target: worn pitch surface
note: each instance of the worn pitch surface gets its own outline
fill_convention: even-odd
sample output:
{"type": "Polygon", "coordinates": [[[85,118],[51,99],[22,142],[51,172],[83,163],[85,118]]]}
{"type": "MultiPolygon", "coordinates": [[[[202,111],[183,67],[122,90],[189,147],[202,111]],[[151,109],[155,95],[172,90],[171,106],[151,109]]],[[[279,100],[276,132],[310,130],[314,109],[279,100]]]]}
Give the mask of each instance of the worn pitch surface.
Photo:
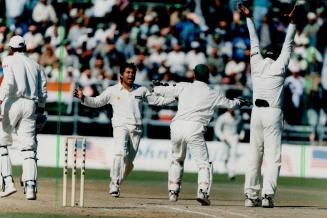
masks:
{"type": "MultiPolygon", "coordinates": [[[[42,176],[39,180],[39,192],[37,201],[26,201],[22,192],[22,188],[18,186],[18,192],[7,198],[2,198],[0,206],[0,217],[101,217],[177,217],[266,217],[327,217],[327,180],[314,181],[311,186],[310,182],[302,178],[300,182],[292,178],[290,181],[281,179],[280,184],[275,202],[276,207],[272,209],[254,208],[245,208],[243,205],[244,201],[244,197],[242,193],[243,184],[242,183],[243,177],[238,177],[236,182],[230,182],[226,179],[219,179],[214,184],[212,188],[211,198],[212,202],[212,206],[202,206],[195,200],[196,186],[196,175],[190,175],[183,184],[179,202],[174,203],[168,202],[166,187],[165,174],[160,174],[163,179],[156,177],[157,173],[134,172],[123,185],[120,198],[112,198],[108,193],[108,182],[105,178],[101,179],[96,179],[86,178],[85,207],[81,208],[61,207],[62,190],[61,180],[42,176]]],[[[78,200],[79,190],[76,190],[76,198],[78,200]]],[[[68,200],[70,200],[70,189],[68,189],[68,200]]],[[[14,181],[18,181],[17,177],[14,181]]]]}

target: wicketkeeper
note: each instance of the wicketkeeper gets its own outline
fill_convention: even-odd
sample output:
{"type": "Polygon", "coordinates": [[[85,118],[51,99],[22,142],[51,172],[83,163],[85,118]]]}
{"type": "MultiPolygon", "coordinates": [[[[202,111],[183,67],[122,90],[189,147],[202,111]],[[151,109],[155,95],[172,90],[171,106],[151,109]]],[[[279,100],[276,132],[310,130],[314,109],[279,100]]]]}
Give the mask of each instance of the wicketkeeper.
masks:
{"type": "Polygon", "coordinates": [[[196,162],[198,170],[198,183],[197,200],[203,205],[210,205],[209,197],[213,171],[212,166],[209,162],[209,157],[206,143],[204,138],[204,134],[207,126],[214,112],[215,108],[222,106],[229,108],[236,108],[249,103],[246,100],[240,99],[229,100],[220,93],[214,90],[208,86],[209,70],[206,65],[200,64],[195,67],[194,71],[195,79],[193,83],[183,82],[177,83],[176,86],[160,86],[154,87],[154,92],[159,96],[178,98],[178,110],[170,126],[171,132],[172,151],[170,167],[168,175],[168,182],[169,200],[174,202],[178,200],[181,185],[187,146],[190,148],[193,160],[196,162]]]}

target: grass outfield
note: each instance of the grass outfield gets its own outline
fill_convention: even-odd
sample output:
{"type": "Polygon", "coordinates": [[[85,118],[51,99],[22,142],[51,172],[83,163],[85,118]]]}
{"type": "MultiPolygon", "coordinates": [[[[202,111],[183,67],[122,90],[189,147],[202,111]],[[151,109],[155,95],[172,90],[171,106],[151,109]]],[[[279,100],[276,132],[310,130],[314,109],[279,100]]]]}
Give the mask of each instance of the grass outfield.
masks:
{"type": "MultiPolygon", "coordinates": [[[[280,177],[278,182],[279,186],[287,186],[307,188],[327,188],[327,179],[308,178],[286,177],[280,177]]],[[[167,181],[168,175],[166,172],[139,171],[138,171],[133,171],[127,178],[128,181],[167,181]]],[[[62,179],[62,168],[56,169],[57,168],[42,167],[38,167],[38,176],[42,178],[55,178],[62,179]]],[[[109,180],[109,170],[104,170],[86,169],[86,180],[109,180]]],[[[232,183],[237,184],[244,184],[244,175],[236,176],[236,180],[232,182],[229,181],[226,174],[219,174],[215,173],[213,179],[214,183],[224,183],[228,184],[232,183]]],[[[183,177],[183,182],[197,182],[197,173],[185,173],[183,177]]],[[[13,170],[14,176],[19,176],[22,168],[14,165],[13,170]]],[[[79,168],[76,172],[80,173],[79,168]]]]}

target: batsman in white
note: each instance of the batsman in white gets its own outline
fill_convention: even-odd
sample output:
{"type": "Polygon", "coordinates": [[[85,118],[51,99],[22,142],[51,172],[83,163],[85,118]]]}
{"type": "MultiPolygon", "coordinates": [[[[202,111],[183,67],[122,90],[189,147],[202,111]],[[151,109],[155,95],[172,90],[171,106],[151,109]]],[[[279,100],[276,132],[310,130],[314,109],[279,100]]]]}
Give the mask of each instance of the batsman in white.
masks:
{"type": "Polygon", "coordinates": [[[9,42],[10,55],[3,59],[2,64],[4,71],[4,79],[1,86],[0,93],[0,101],[3,118],[0,128],[0,164],[1,174],[3,178],[3,190],[0,194],[1,197],[6,197],[16,192],[16,190],[12,176],[12,171],[11,162],[8,153],[8,146],[12,145],[12,133],[15,128],[18,138],[18,143],[21,147],[21,152],[23,159],[22,168],[23,166],[22,180],[24,187],[24,192],[27,200],[35,200],[37,189],[37,146],[36,131],[39,125],[40,117],[45,122],[43,113],[47,96],[47,91],[46,87],[47,83],[45,73],[41,70],[39,65],[34,61],[28,58],[24,53],[26,49],[25,41],[22,37],[17,35],[11,38],[9,42]]]}
{"type": "Polygon", "coordinates": [[[234,109],[230,109],[218,117],[214,129],[215,134],[224,144],[223,156],[229,179],[232,181],[235,179],[235,170],[237,162],[237,154],[238,144],[239,140],[244,138],[245,131],[241,129],[242,125],[241,118],[239,111],[235,111],[234,109]]]}
{"type": "Polygon", "coordinates": [[[113,161],[110,174],[111,179],[110,186],[110,194],[114,197],[119,197],[120,193],[120,186],[124,179],[133,170],[133,162],[136,155],[142,134],[142,125],[141,110],[143,101],[153,105],[163,105],[170,104],[176,100],[173,98],[166,98],[158,96],[154,96],[146,87],[134,84],[137,68],[133,63],[127,63],[120,67],[120,82],[113,86],[109,87],[97,97],[90,97],[84,96],[81,88],[75,89],[74,92],[74,96],[80,99],[83,105],[95,108],[101,107],[107,104],[111,104],[113,109],[112,125],[113,127],[113,135],[115,144],[115,148],[113,161]]]}
{"type": "Polygon", "coordinates": [[[292,49],[292,44],[296,30],[295,23],[295,17],[296,5],[288,16],[291,22],[288,27],[286,37],[280,55],[275,52],[269,51],[264,59],[260,52],[259,42],[253,22],[250,17],[250,11],[243,5],[239,5],[240,11],[245,15],[250,37],[251,49],[251,56],[250,60],[253,85],[253,96],[254,106],[252,110],[250,126],[250,144],[247,170],[246,170],[244,191],[246,196],[245,207],[251,207],[260,206],[270,208],[274,207],[273,199],[275,195],[279,173],[281,165],[281,142],[283,123],[283,113],[282,109],[284,82],[292,49]],[[265,157],[265,170],[263,174],[262,201],[259,197],[260,185],[261,167],[264,155],[265,157]]]}
{"type": "Polygon", "coordinates": [[[222,106],[229,108],[239,107],[248,103],[246,100],[240,99],[230,100],[208,86],[209,70],[206,65],[200,64],[194,68],[194,82],[190,83],[186,82],[182,82],[178,83],[174,86],[158,86],[154,87],[154,93],[161,96],[168,97],[178,98],[178,110],[170,126],[172,147],[172,157],[168,174],[168,182],[169,200],[174,202],[178,200],[178,196],[180,191],[184,166],[187,144],[190,148],[193,160],[196,162],[198,170],[198,183],[197,200],[203,205],[210,205],[209,195],[212,182],[212,175],[213,171],[212,166],[209,162],[209,156],[206,143],[204,138],[204,134],[207,126],[214,112],[215,108],[222,106]]]}

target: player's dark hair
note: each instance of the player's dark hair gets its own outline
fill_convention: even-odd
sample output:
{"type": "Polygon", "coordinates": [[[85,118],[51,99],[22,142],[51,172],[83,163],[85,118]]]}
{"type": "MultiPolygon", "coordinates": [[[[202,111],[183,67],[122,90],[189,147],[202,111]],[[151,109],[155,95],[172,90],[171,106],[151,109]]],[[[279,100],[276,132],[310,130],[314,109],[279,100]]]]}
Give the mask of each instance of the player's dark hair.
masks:
{"type": "Polygon", "coordinates": [[[137,69],[136,65],[133,63],[123,63],[120,68],[120,74],[122,75],[126,68],[131,68],[135,74],[137,70],[137,69]]]}
{"type": "Polygon", "coordinates": [[[268,47],[265,53],[264,52],[264,57],[266,58],[270,58],[274,60],[277,60],[278,56],[279,58],[280,51],[281,49],[276,45],[277,46],[272,46],[268,47]]]}
{"type": "Polygon", "coordinates": [[[195,66],[194,71],[195,79],[199,81],[201,81],[207,83],[208,83],[209,77],[209,69],[206,65],[202,64],[199,64],[195,66]]]}
{"type": "Polygon", "coordinates": [[[16,48],[10,47],[13,52],[26,52],[26,46],[24,46],[20,48],[16,48]]]}

